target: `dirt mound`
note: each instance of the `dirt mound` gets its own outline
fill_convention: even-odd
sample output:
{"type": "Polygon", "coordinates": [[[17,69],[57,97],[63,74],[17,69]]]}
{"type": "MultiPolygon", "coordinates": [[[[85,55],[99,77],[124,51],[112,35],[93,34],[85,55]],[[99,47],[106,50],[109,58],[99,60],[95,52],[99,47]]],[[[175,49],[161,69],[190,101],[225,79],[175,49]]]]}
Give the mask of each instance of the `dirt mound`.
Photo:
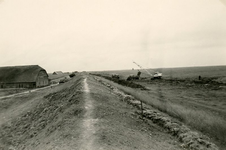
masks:
{"type": "MultiPolygon", "coordinates": [[[[25,113],[21,116],[15,120],[7,124],[3,124],[0,128],[0,149],[21,149],[25,148],[25,142],[29,139],[34,138],[43,130],[45,130],[45,135],[47,136],[62,126],[64,122],[61,118],[67,113],[67,109],[71,107],[72,105],[76,105],[79,101],[81,93],[80,89],[79,91],[81,79],[78,79],[75,85],[73,85],[69,88],[66,88],[58,92],[52,93],[46,96],[40,101],[38,105],[33,108],[32,110],[25,113]]],[[[69,113],[81,113],[78,111],[73,111],[69,113]]]]}

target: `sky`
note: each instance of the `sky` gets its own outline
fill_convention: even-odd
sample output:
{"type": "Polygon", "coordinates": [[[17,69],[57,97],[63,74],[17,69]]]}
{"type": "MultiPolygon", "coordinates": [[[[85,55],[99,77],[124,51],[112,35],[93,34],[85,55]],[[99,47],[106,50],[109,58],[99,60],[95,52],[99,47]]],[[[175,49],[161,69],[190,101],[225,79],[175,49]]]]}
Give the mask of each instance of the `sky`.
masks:
{"type": "Polygon", "coordinates": [[[158,68],[177,67],[226,65],[226,0],[163,0],[0,0],[0,66],[34,65],[38,64],[49,72],[58,71],[85,71],[108,70],[114,70],[138,68],[133,62],[133,60],[144,68],[158,68]]]}

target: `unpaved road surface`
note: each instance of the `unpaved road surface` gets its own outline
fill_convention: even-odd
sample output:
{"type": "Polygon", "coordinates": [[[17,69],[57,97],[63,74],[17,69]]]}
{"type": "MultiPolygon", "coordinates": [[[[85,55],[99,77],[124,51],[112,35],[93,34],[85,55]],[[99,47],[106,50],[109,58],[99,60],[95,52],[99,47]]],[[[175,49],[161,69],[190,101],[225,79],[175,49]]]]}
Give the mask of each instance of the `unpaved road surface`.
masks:
{"type": "Polygon", "coordinates": [[[82,135],[83,135],[81,140],[82,142],[81,146],[80,144],[80,149],[88,149],[86,150],[93,149],[101,149],[101,147],[95,142],[96,138],[95,133],[96,133],[96,129],[95,126],[98,122],[98,118],[94,118],[93,116],[94,112],[93,113],[94,108],[92,96],[91,98],[90,93],[89,87],[87,82],[87,78],[85,78],[84,81],[84,92],[85,109],[86,111],[83,119],[81,129],[82,127],[82,135]]]}
{"type": "MultiPolygon", "coordinates": [[[[75,77],[70,81],[47,91],[40,91],[17,97],[9,98],[10,102],[4,109],[0,111],[0,116],[4,116],[5,120],[1,120],[0,131],[0,149],[7,150],[9,149],[14,150],[20,149],[29,150],[131,150],[135,149],[142,150],[146,149],[153,150],[181,150],[180,144],[176,138],[170,135],[160,127],[150,122],[143,122],[136,113],[134,108],[126,103],[120,101],[118,96],[114,94],[106,87],[94,80],[93,76],[83,74],[75,77]],[[12,109],[17,112],[7,115],[12,109]],[[21,104],[18,104],[12,100],[20,100],[21,104]],[[20,111],[15,109],[24,109],[20,111]],[[26,99],[25,103],[22,99],[26,99]],[[10,116],[10,120],[6,118],[10,116]]],[[[7,103],[7,98],[0,100],[2,104],[7,103]]]]}
{"type": "MultiPolygon", "coordinates": [[[[18,92],[17,94],[17,92],[14,94],[7,94],[4,96],[0,96],[0,99],[2,99],[16,96],[25,94],[29,94],[29,93],[37,91],[42,90],[49,88],[51,88],[58,85],[59,83],[53,85],[40,88],[29,90],[25,90],[25,88],[23,92],[18,92]]],[[[4,93],[3,91],[2,93],[4,93]]]]}

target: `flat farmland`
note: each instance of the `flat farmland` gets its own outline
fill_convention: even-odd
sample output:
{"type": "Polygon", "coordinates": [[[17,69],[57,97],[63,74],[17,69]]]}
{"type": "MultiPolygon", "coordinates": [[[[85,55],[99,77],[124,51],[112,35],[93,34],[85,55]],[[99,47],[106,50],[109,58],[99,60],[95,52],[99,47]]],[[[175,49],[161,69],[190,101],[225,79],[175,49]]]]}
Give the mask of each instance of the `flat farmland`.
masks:
{"type": "MultiPolygon", "coordinates": [[[[156,70],[163,73],[163,78],[160,80],[151,80],[144,70],[139,70],[142,72],[141,79],[132,81],[133,83],[138,84],[143,86],[148,90],[122,88],[125,92],[132,95],[146,103],[166,113],[188,125],[197,130],[213,138],[218,142],[225,147],[226,143],[226,94],[226,66],[217,66],[213,67],[198,67],[176,68],[170,68],[158,69],[156,70]],[[199,81],[199,76],[202,78],[199,81]]],[[[137,70],[123,70],[121,71],[113,71],[95,72],[105,76],[111,76],[111,74],[115,73],[120,75],[120,79],[125,79],[131,74],[137,75],[137,70]]],[[[149,70],[152,74],[153,70],[149,70]]]]}
{"type": "MultiPolygon", "coordinates": [[[[192,67],[174,68],[162,68],[152,69],[148,69],[146,70],[152,74],[157,71],[163,73],[163,77],[166,79],[172,79],[170,78],[177,79],[187,79],[189,80],[198,79],[199,76],[203,77],[214,78],[226,82],[226,66],[208,66],[204,67],[192,67]]],[[[115,73],[120,75],[120,78],[125,79],[129,76],[128,75],[132,74],[136,75],[138,71],[139,70],[143,73],[141,73],[141,78],[146,78],[150,77],[148,73],[143,69],[133,69],[135,70],[114,70],[110,71],[92,72],[93,73],[100,73],[104,75],[110,75],[115,73]]]]}
{"type": "Polygon", "coordinates": [[[197,110],[204,110],[214,114],[218,116],[224,117],[226,119],[226,86],[222,84],[223,85],[211,85],[211,83],[207,84],[202,83],[183,80],[182,81],[178,80],[167,80],[163,79],[158,81],[156,80],[147,82],[141,81],[134,82],[142,85],[151,90],[150,91],[149,93],[154,95],[160,100],[164,102],[168,101],[172,103],[174,103],[197,110]]]}

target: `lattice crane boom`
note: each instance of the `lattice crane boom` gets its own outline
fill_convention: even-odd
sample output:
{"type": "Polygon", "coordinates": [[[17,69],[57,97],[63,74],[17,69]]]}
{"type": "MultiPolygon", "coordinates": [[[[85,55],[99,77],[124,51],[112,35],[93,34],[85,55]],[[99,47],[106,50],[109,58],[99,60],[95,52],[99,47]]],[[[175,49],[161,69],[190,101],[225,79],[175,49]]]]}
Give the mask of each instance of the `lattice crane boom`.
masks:
{"type": "Polygon", "coordinates": [[[151,76],[153,76],[149,71],[145,69],[141,66],[135,62],[133,60],[133,63],[137,65],[140,69],[144,70],[151,76]]]}

